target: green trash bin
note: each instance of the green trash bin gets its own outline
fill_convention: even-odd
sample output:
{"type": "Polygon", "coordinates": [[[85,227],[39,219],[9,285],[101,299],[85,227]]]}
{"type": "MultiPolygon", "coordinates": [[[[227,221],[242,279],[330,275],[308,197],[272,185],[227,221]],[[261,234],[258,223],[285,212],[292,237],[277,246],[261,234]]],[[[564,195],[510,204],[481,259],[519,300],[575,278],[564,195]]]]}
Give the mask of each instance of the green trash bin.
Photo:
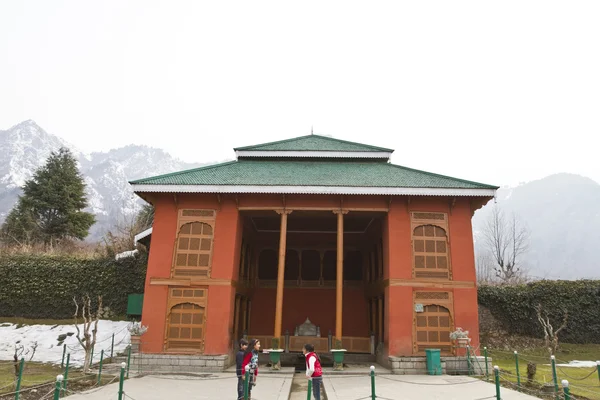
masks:
{"type": "Polygon", "coordinates": [[[440,349],[426,349],[426,361],[427,371],[429,375],[442,375],[441,358],[440,353],[440,349]]]}

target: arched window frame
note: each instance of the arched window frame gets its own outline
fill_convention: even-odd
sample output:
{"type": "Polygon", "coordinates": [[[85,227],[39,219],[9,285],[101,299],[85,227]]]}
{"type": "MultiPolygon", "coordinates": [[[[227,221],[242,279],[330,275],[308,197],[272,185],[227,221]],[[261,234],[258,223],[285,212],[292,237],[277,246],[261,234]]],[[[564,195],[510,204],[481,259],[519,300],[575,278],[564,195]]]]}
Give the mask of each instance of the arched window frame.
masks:
{"type": "Polygon", "coordinates": [[[171,273],[171,277],[188,277],[209,278],[211,275],[212,263],[212,259],[214,248],[214,242],[216,230],[215,222],[216,218],[216,210],[204,209],[180,209],[178,215],[178,221],[175,240],[173,246],[173,255],[171,273]],[[205,268],[199,266],[194,268],[177,266],[177,258],[179,254],[179,242],[182,234],[181,229],[187,224],[192,224],[195,223],[208,224],[212,229],[211,244],[208,253],[208,264],[205,268]]]}
{"type": "MultiPolygon", "coordinates": [[[[428,306],[437,306],[446,308],[449,312],[449,333],[454,332],[455,322],[455,317],[453,303],[453,293],[445,291],[425,291],[422,290],[413,292],[413,354],[424,354],[424,352],[419,350],[417,343],[417,317],[420,313],[416,311],[416,305],[420,303],[424,308],[428,306]],[[429,297],[438,297],[438,295],[445,295],[446,298],[426,298],[429,297]]],[[[442,352],[443,355],[454,355],[456,350],[452,345],[452,341],[449,342],[451,349],[449,352],[442,352]]]]}
{"type": "MultiPolygon", "coordinates": [[[[165,351],[189,353],[204,353],[204,340],[206,334],[207,306],[208,287],[186,287],[184,288],[170,288],[167,306],[167,313],[165,326],[164,343],[164,347],[165,351]],[[171,317],[173,308],[184,304],[191,304],[200,307],[203,311],[203,319],[201,325],[202,325],[203,333],[202,338],[197,340],[200,346],[187,348],[169,348],[169,331],[171,327],[171,317]]],[[[194,342],[193,340],[189,340],[190,342],[194,342]]]]}
{"type": "MultiPolygon", "coordinates": [[[[414,211],[411,214],[411,243],[412,265],[412,272],[413,278],[418,279],[452,280],[451,244],[448,217],[447,213],[414,211]],[[444,230],[446,237],[446,249],[447,269],[442,270],[437,267],[434,271],[424,268],[416,268],[415,241],[415,229],[422,226],[432,226],[440,228],[444,230]],[[434,272],[434,276],[426,276],[429,275],[434,272]]],[[[424,240],[421,236],[418,240],[424,240]]]]}

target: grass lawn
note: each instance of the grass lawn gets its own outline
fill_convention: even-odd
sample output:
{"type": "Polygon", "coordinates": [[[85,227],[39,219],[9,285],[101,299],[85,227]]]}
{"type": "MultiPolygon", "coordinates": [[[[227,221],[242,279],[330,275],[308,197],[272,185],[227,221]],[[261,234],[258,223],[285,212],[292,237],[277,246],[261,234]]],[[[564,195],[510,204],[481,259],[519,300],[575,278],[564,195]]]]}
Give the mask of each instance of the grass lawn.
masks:
{"type": "MultiPolygon", "coordinates": [[[[519,374],[524,393],[539,394],[545,384],[552,385],[553,379],[552,370],[547,350],[543,349],[536,349],[519,354],[519,374]],[[529,362],[535,363],[537,367],[534,385],[526,385],[527,379],[527,366],[529,362]]],[[[596,368],[557,367],[560,394],[563,386],[559,383],[565,379],[569,381],[571,389],[571,394],[578,398],[600,400],[600,381],[596,368]]],[[[565,364],[573,360],[586,361],[600,360],[600,345],[583,345],[561,344],[561,348],[556,355],[557,364],[565,364]]],[[[488,350],[488,356],[493,358],[493,364],[499,366],[503,383],[509,386],[517,382],[516,370],[514,354],[510,352],[488,350]]]]}
{"type": "MultiPolygon", "coordinates": [[[[53,365],[26,361],[21,386],[21,390],[34,387],[36,391],[30,390],[23,391],[19,399],[28,400],[37,400],[52,391],[54,387],[57,375],[64,373],[64,369],[53,365]]],[[[15,378],[14,366],[4,361],[0,361],[0,399],[14,399],[14,394],[8,394],[14,392],[15,388],[14,384],[15,378]]],[[[81,370],[74,369],[69,371],[69,379],[68,390],[75,392],[84,391],[97,385],[97,375],[91,373],[87,375],[83,374],[81,370]]],[[[108,374],[103,374],[101,384],[104,384],[115,381],[116,376],[108,374]]]]}

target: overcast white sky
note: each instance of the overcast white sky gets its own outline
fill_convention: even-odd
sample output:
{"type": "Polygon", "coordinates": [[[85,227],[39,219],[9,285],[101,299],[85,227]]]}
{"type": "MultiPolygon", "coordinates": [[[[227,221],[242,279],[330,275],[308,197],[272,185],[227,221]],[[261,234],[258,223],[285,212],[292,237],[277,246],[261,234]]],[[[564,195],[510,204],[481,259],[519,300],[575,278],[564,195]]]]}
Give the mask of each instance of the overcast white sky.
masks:
{"type": "Polygon", "coordinates": [[[233,147],[309,134],[313,124],[315,133],[394,148],[393,163],[493,184],[514,184],[558,172],[578,173],[599,181],[600,94],[600,1],[374,1],[352,2],[168,1],[1,1],[0,6],[0,130],[31,118],[47,131],[62,137],[87,153],[135,143],[159,147],[189,162],[209,162],[233,157],[233,147]]]}

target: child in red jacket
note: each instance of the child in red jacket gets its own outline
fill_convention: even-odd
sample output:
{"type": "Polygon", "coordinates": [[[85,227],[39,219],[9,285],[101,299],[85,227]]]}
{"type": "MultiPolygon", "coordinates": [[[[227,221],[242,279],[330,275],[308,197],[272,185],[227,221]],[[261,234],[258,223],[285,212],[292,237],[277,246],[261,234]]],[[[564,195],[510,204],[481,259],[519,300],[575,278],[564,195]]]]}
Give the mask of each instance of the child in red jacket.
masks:
{"type": "Polygon", "coordinates": [[[249,366],[250,376],[249,374],[248,391],[249,391],[248,395],[249,400],[251,397],[251,390],[256,384],[258,372],[258,355],[260,348],[260,341],[256,339],[252,339],[249,344],[242,366],[242,370],[244,374],[244,380],[245,376],[246,366],[249,366]]]}
{"type": "Polygon", "coordinates": [[[321,395],[322,375],[322,369],[319,356],[314,352],[314,346],[311,344],[305,344],[303,348],[303,353],[306,358],[306,373],[307,379],[312,379],[312,386],[314,398],[317,400],[321,400],[320,393],[321,395]]]}

